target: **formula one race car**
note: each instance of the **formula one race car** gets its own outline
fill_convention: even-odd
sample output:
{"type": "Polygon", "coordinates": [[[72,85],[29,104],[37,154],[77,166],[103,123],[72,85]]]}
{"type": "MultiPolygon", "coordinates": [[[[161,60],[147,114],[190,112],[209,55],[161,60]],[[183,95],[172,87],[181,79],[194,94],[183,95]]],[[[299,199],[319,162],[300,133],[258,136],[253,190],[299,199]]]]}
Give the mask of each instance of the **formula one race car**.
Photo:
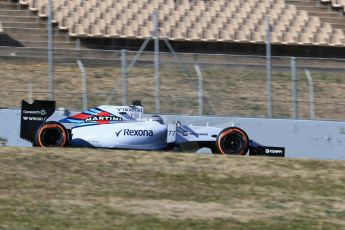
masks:
{"type": "Polygon", "coordinates": [[[162,118],[157,114],[143,119],[144,109],[141,105],[140,101],[136,101],[133,106],[113,106],[103,105],[63,119],[58,121],[47,120],[55,113],[55,101],[51,101],[35,100],[32,104],[22,100],[21,117],[20,137],[30,142],[35,146],[40,147],[63,147],[67,146],[76,147],[85,147],[108,148],[152,150],[182,150],[193,151],[203,148],[208,148],[215,154],[250,155],[259,155],[285,157],[285,148],[263,146],[254,141],[249,139],[247,134],[241,129],[237,127],[217,128],[217,127],[185,125],[178,121],[170,124],[165,124],[162,118]]]}

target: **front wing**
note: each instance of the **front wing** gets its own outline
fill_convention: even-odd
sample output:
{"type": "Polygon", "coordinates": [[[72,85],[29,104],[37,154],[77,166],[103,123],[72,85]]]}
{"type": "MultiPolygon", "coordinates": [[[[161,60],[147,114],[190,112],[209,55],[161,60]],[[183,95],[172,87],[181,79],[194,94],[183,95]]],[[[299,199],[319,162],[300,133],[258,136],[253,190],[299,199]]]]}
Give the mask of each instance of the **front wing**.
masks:
{"type": "Polygon", "coordinates": [[[277,147],[267,146],[263,146],[256,142],[252,140],[250,141],[249,154],[251,156],[260,156],[279,157],[285,157],[285,148],[283,147],[277,147]]]}

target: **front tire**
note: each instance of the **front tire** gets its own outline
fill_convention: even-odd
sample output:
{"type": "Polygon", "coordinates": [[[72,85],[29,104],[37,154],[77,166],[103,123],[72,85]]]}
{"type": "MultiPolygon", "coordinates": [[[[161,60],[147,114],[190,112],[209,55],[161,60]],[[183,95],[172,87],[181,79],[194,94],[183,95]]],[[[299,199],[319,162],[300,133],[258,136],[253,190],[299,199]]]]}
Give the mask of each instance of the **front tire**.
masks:
{"type": "Polygon", "coordinates": [[[37,130],[35,136],[34,142],[34,146],[41,147],[63,147],[67,146],[69,141],[69,137],[68,133],[66,129],[61,123],[53,121],[48,121],[50,122],[43,123],[37,130]]]}
{"type": "Polygon", "coordinates": [[[220,132],[217,138],[216,143],[217,152],[223,155],[244,155],[248,152],[249,146],[249,140],[248,136],[242,129],[235,127],[231,127],[225,129],[220,132]]]}

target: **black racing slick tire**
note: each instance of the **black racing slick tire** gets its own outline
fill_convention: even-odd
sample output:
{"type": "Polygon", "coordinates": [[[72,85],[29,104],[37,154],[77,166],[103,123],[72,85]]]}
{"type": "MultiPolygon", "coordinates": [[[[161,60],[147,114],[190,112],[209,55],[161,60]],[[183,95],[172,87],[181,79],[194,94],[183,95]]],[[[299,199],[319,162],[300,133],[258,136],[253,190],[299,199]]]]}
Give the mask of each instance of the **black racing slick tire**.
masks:
{"type": "Polygon", "coordinates": [[[41,147],[64,147],[68,145],[69,143],[69,135],[66,129],[61,123],[53,121],[48,121],[50,122],[43,123],[37,130],[35,134],[34,142],[34,146],[41,147]]]}
{"type": "Polygon", "coordinates": [[[216,143],[217,152],[223,155],[246,155],[249,149],[249,140],[248,136],[242,129],[235,127],[231,127],[225,129],[220,132],[217,138],[216,143]]]}

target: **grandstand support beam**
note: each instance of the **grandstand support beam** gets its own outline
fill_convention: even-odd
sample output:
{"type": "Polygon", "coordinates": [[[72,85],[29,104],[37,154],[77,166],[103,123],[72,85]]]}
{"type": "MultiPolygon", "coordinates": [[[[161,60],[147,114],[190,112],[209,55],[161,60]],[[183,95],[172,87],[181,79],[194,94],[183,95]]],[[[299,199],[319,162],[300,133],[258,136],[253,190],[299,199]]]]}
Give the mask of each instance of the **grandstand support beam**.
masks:
{"type": "Polygon", "coordinates": [[[83,61],[77,60],[77,63],[80,69],[82,77],[82,87],[83,103],[83,110],[87,110],[88,106],[88,91],[87,80],[87,76],[86,71],[82,62],[83,61]]]}
{"type": "Polygon", "coordinates": [[[269,16],[266,16],[265,22],[266,26],[266,70],[267,76],[266,74],[267,86],[267,116],[268,118],[272,118],[272,100],[273,102],[272,95],[272,65],[271,46],[271,29],[270,20],[269,16]]]}
{"type": "Polygon", "coordinates": [[[53,101],[54,99],[55,101],[55,88],[54,69],[54,65],[53,54],[54,50],[53,37],[53,24],[52,26],[53,13],[52,8],[53,10],[53,2],[54,1],[50,0],[48,2],[48,18],[47,22],[48,38],[48,67],[49,87],[49,99],[53,101]]]}
{"type": "Polygon", "coordinates": [[[295,57],[291,57],[291,75],[292,93],[292,118],[294,119],[298,119],[298,92],[297,85],[298,79],[297,74],[296,59],[295,57]]]}
{"type": "Polygon", "coordinates": [[[154,61],[155,75],[154,80],[155,78],[155,111],[158,115],[160,112],[160,53],[159,40],[160,36],[159,27],[159,12],[157,11],[155,11],[154,15],[153,13],[154,31],[154,37],[153,35],[154,43],[154,61]]]}
{"type": "Polygon", "coordinates": [[[196,64],[194,65],[198,78],[198,97],[199,111],[199,115],[203,115],[203,76],[201,71],[199,67],[200,66],[196,64]]]}
{"type": "Polygon", "coordinates": [[[128,80],[127,63],[127,58],[126,51],[125,49],[121,49],[121,77],[122,81],[123,97],[123,106],[128,105],[128,80]]]}

